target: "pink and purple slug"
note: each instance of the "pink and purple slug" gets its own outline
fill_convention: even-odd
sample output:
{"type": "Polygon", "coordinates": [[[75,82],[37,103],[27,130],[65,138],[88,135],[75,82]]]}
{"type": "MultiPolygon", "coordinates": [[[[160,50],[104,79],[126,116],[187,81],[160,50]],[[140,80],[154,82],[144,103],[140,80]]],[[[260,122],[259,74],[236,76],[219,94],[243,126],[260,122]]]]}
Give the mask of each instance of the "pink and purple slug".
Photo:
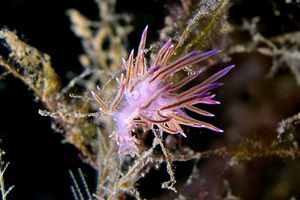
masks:
{"type": "Polygon", "coordinates": [[[167,62],[174,50],[174,46],[169,39],[160,49],[153,63],[147,64],[144,53],[147,31],[148,27],[146,27],[143,32],[136,57],[134,58],[134,50],[132,50],[127,61],[123,59],[123,66],[127,72],[125,76],[122,72],[119,82],[119,90],[109,106],[96,94],[92,92],[93,96],[99,104],[101,111],[111,116],[115,123],[115,128],[114,132],[119,148],[119,155],[127,155],[136,145],[138,141],[132,134],[139,126],[146,130],[156,125],[162,131],[171,134],[178,134],[187,137],[180,125],[202,128],[206,128],[218,132],[223,132],[222,130],[210,124],[193,118],[187,115],[185,111],[186,109],[204,116],[211,117],[215,115],[194,106],[197,104],[219,104],[219,102],[213,99],[215,95],[211,94],[210,90],[215,89],[223,84],[216,81],[228,73],[235,65],[229,66],[218,72],[199,84],[179,93],[175,92],[200,75],[202,69],[188,74],[188,76],[176,83],[165,81],[175,73],[191,65],[198,63],[219,53],[219,50],[213,50],[203,53],[197,50],[189,53],[172,62],[167,62]]]}

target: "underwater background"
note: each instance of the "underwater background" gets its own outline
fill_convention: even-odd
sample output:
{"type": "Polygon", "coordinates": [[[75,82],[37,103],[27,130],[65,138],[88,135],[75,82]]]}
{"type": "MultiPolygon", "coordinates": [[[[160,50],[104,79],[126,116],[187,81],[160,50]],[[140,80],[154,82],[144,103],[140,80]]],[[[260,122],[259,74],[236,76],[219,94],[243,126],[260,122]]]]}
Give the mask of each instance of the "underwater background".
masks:
{"type": "MultiPolygon", "coordinates": [[[[221,80],[225,85],[214,91],[222,105],[201,107],[215,114],[214,119],[204,119],[222,129],[225,133],[218,133],[205,129],[185,128],[187,138],[164,136],[167,148],[178,155],[187,148],[202,155],[184,162],[176,161],[172,164],[175,173],[177,193],[161,188],[161,183],[168,180],[169,176],[164,163],[159,167],[152,166],[143,178],[136,180],[134,186],[143,198],[154,199],[300,199],[300,151],[298,146],[300,135],[300,3],[296,1],[280,0],[259,0],[205,1],[137,0],[119,1],[115,4],[115,13],[126,13],[131,19],[129,23],[131,28],[124,44],[126,51],[137,47],[144,26],[149,25],[147,47],[169,37],[178,37],[201,7],[211,6],[212,11],[196,24],[195,32],[189,34],[186,44],[192,44],[192,48],[203,50],[218,49],[222,50],[214,67],[203,75],[207,77],[226,65],[233,64],[237,66],[221,80]],[[217,10],[224,4],[224,10],[217,10]],[[195,37],[200,40],[193,43],[195,37]],[[200,37],[203,32],[208,35],[200,37]]],[[[2,161],[10,163],[5,173],[5,184],[14,187],[6,199],[75,199],[70,189],[73,183],[69,170],[80,181],[79,168],[83,173],[91,192],[97,185],[97,171],[85,154],[78,146],[71,144],[64,133],[58,133],[53,128],[52,118],[39,115],[39,110],[45,110],[45,106],[27,85],[10,74],[3,75],[8,71],[1,67],[0,91],[1,113],[0,148],[6,152],[2,161]]],[[[77,58],[85,52],[80,41],[70,28],[72,23],[67,13],[68,9],[76,9],[93,21],[99,20],[99,9],[93,0],[47,0],[43,1],[33,0],[7,0],[0,3],[0,30],[7,28],[16,32],[22,41],[51,56],[51,63],[57,74],[62,86],[67,86],[70,80],[82,73],[82,60],[77,58]]],[[[2,37],[0,53],[4,58],[9,57],[9,52],[2,37]]],[[[135,199],[134,194],[120,194],[119,199],[135,199]]],[[[148,135],[144,142],[149,149],[154,138],[148,135]]],[[[73,88],[69,93],[76,94],[81,93],[83,86],[73,88]]],[[[100,123],[92,117],[87,117],[88,122],[100,123]]],[[[120,26],[126,25],[127,21],[121,19],[120,26]]],[[[182,48],[183,53],[188,50],[182,48]]]]}

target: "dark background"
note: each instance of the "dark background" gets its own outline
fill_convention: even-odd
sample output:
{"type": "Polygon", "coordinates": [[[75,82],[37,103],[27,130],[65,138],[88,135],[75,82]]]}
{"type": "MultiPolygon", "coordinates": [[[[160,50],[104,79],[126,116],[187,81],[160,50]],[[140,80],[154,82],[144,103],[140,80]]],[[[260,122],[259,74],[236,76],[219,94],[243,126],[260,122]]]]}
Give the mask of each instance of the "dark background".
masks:
{"type": "MultiPolygon", "coordinates": [[[[62,144],[63,137],[51,129],[50,119],[39,115],[38,110],[44,107],[38,102],[33,101],[35,95],[20,81],[9,75],[5,80],[0,80],[0,125],[0,147],[6,151],[5,161],[11,162],[5,176],[6,186],[15,185],[15,187],[9,195],[7,199],[50,199],[73,199],[69,189],[72,184],[68,170],[76,171],[79,167],[87,174],[91,184],[95,182],[93,169],[82,162],[76,149],[68,144],[62,144]]],[[[82,52],[80,42],[70,30],[70,22],[64,11],[70,8],[75,8],[92,19],[97,19],[98,10],[96,4],[91,0],[2,0],[0,6],[0,26],[6,26],[12,30],[16,30],[29,44],[51,56],[53,66],[62,79],[65,85],[68,81],[66,75],[69,70],[78,74],[81,70],[77,57],[82,52]]],[[[240,23],[243,17],[250,18],[259,15],[262,19],[262,24],[268,24],[262,31],[267,37],[299,29],[299,21],[294,18],[294,14],[300,11],[299,6],[295,4],[285,4],[283,0],[274,1],[268,0],[245,0],[243,1],[235,1],[229,12],[229,20],[235,23],[240,23]],[[282,15],[278,16],[274,15],[274,8],[282,11],[282,15]]],[[[117,6],[117,11],[126,12],[133,15],[133,24],[136,30],[130,36],[130,48],[136,47],[141,30],[148,24],[150,28],[150,43],[157,38],[159,29],[163,27],[164,16],[168,13],[165,4],[175,2],[171,1],[130,0],[120,2],[117,6]]],[[[0,49],[1,53],[6,50],[0,49]]]]}

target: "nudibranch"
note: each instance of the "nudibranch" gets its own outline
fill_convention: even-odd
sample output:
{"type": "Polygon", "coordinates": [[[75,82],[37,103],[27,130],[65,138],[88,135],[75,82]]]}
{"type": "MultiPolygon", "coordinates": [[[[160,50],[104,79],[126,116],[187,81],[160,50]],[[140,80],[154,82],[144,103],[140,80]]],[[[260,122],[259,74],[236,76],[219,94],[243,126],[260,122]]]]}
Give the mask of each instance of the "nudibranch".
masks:
{"type": "Polygon", "coordinates": [[[134,50],[132,50],[127,60],[123,59],[123,67],[127,71],[123,72],[118,80],[118,90],[116,95],[109,106],[94,92],[91,93],[98,103],[101,111],[111,116],[115,123],[115,129],[113,135],[115,135],[119,148],[119,152],[122,156],[128,153],[137,145],[138,141],[132,134],[139,126],[148,129],[154,126],[164,132],[171,134],[179,134],[186,138],[186,135],[181,126],[182,125],[201,128],[206,128],[218,132],[223,132],[222,130],[208,123],[196,119],[189,116],[185,111],[188,110],[204,116],[212,117],[214,115],[195,106],[197,104],[219,104],[219,102],[213,99],[216,96],[209,91],[223,85],[216,81],[228,73],[235,65],[229,66],[211,76],[199,84],[181,92],[177,92],[184,86],[196,78],[201,74],[202,70],[195,71],[189,74],[181,80],[175,83],[169,81],[171,76],[189,66],[196,64],[213,56],[219,53],[219,50],[212,50],[204,53],[197,50],[190,52],[171,62],[167,62],[174,52],[174,46],[170,39],[161,47],[152,63],[147,63],[145,57],[145,45],[148,26],[143,31],[136,56],[134,56],[134,50]]]}

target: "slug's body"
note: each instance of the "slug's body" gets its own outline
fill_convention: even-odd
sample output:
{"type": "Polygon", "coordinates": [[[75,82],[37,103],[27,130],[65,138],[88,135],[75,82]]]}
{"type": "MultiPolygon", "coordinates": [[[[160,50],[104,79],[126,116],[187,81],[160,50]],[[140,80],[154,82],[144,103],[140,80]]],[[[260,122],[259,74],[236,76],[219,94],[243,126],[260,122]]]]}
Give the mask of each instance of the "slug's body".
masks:
{"type": "Polygon", "coordinates": [[[168,58],[172,55],[174,47],[170,39],[168,40],[159,51],[153,63],[152,62],[148,68],[144,56],[144,51],[147,32],[147,26],[142,35],[137,55],[134,62],[134,51],[132,50],[127,61],[123,60],[123,66],[126,70],[126,75],[122,74],[119,81],[119,91],[108,108],[98,95],[93,92],[92,93],[99,104],[102,111],[112,116],[115,122],[115,132],[119,148],[119,152],[123,155],[129,153],[135,146],[138,141],[132,134],[139,125],[145,129],[155,125],[162,131],[172,134],[180,134],[185,137],[186,136],[180,125],[184,125],[202,128],[207,128],[218,132],[222,132],[222,130],[210,124],[195,119],[190,117],[186,114],[185,109],[192,111],[205,116],[215,116],[210,113],[195,107],[194,104],[219,104],[218,101],[213,100],[214,95],[211,95],[209,91],[223,84],[214,82],[229,72],[235,66],[230,66],[215,74],[200,84],[180,93],[176,93],[176,91],[197,77],[202,71],[195,71],[177,83],[166,83],[166,80],[175,73],[191,65],[206,59],[220,52],[219,50],[214,50],[204,53],[197,51],[193,51],[168,64],[168,58]]]}

